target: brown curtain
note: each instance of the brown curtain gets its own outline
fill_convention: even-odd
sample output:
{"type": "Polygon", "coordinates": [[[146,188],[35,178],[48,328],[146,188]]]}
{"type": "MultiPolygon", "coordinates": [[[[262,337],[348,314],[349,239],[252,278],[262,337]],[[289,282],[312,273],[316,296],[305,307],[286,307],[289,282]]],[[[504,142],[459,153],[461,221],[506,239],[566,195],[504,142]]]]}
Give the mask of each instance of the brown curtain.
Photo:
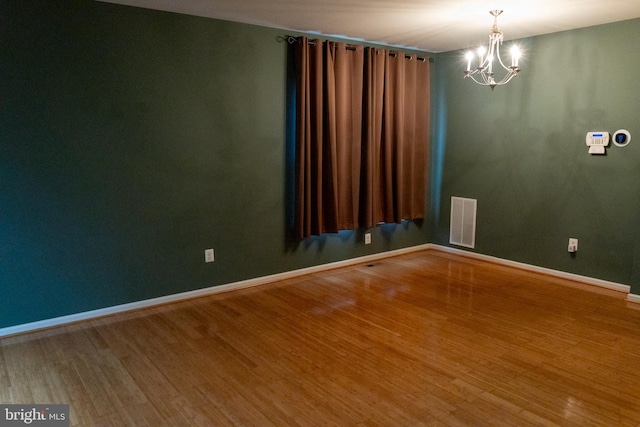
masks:
{"type": "Polygon", "coordinates": [[[295,46],[297,75],[296,125],[296,233],[299,238],[361,227],[370,227],[379,222],[393,222],[424,217],[425,171],[428,136],[428,61],[406,60],[402,53],[396,62],[385,49],[366,48],[333,42],[311,41],[301,36],[295,46]],[[405,64],[411,62],[426,64],[426,68],[405,64]]]}
{"type": "Polygon", "coordinates": [[[377,220],[381,222],[398,223],[405,219],[425,218],[426,170],[426,162],[429,133],[429,61],[418,59],[416,55],[406,55],[401,52],[391,52],[386,58],[382,126],[380,154],[380,184],[376,190],[380,195],[379,203],[374,206],[377,220]]]}
{"type": "Polygon", "coordinates": [[[296,225],[298,237],[304,237],[358,227],[360,193],[361,135],[362,131],[363,47],[352,48],[342,43],[310,41],[300,37],[296,51],[297,73],[296,150],[296,225]]]}

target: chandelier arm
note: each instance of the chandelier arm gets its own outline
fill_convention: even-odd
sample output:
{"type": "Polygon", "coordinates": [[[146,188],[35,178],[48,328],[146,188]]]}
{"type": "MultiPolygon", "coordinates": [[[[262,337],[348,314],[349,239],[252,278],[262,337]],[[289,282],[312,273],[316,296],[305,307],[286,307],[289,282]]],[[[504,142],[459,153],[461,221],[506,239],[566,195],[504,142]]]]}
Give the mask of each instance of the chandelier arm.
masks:
{"type": "Polygon", "coordinates": [[[503,63],[499,53],[499,48],[497,45],[497,57],[499,62],[503,69],[508,70],[506,71],[511,72],[511,69],[508,67],[503,63]]]}
{"type": "Polygon", "coordinates": [[[502,85],[508,83],[512,78],[517,76],[518,74],[515,72],[511,72],[506,75],[505,76],[497,85],[502,85]]]}
{"type": "Polygon", "coordinates": [[[477,84],[479,85],[486,86],[487,84],[483,82],[478,81],[475,76],[470,75],[469,77],[477,84]]]}
{"type": "Polygon", "coordinates": [[[478,80],[474,79],[477,83],[482,85],[486,85],[487,80],[486,78],[486,74],[483,72],[479,73],[479,75],[478,80]],[[481,77],[481,82],[480,80],[481,77]]]}
{"type": "Polygon", "coordinates": [[[474,75],[470,74],[464,77],[469,77],[477,84],[483,86],[498,86],[503,85],[509,82],[514,77],[518,76],[517,72],[511,71],[505,75],[501,81],[497,82],[490,82],[488,74],[483,73],[479,75],[482,76],[482,81],[479,81],[474,75]]]}
{"type": "Polygon", "coordinates": [[[479,72],[481,73],[487,68],[489,55],[487,54],[480,64],[478,66],[475,71],[475,72],[479,72]]]}
{"type": "Polygon", "coordinates": [[[487,63],[486,68],[490,74],[493,70],[493,60],[495,56],[495,52],[494,43],[492,42],[491,41],[487,55],[487,63]]]}

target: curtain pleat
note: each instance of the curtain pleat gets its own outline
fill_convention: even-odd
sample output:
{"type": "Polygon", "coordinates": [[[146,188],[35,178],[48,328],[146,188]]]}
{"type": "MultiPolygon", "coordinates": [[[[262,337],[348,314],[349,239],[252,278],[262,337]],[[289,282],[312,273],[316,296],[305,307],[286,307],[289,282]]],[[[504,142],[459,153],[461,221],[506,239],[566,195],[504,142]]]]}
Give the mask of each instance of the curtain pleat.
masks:
{"type": "Polygon", "coordinates": [[[347,45],[336,43],[326,43],[333,45],[335,61],[334,67],[335,75],[335,137],[337,157],[335,161],[337,165],[337,213],[339,229],[353,229],[359,226],[361,157],[363,86],[363,47],[356,47],[347,49],[347,45]]]}
{"type": "Polygon", "coordinates": [[[296,127],[296,233],[300,238],[362,227],[370,227],[379,222],[396,222],[424,217],[426,184],[426,157],[428,141],[429,90],[428,63],[413,57],[408,61],[403,54],[390,56],[388,50],[350,46],[342,43],[311,41],[301,36],[296,47],[297,83],[296,127]]]}
{"type": "Polygon", "coordinates": [[[361,178],[362,186],[364,190],[361,223],[363,227],[369,228],[382,221],[381,211],[382,207],[381,187],[382,183],[381,156],[381,149],[383,126],[383,109],[385,65],[388,55],[387,50],[383,49],[368,48],[365,50],[364,89],[363,147],[362,163],[363,171],[361,178]]]}
{"type": "Polygon", "coordinates": [[[400,169],[400,162],[402,155],[402,139],[404,135],[400,132],[404,119],[402,115],[404,87],[401,77],[404,69],[404,60],[395,55],[388,55],[384,71],[384,85],[382,129],[380,152],[380,168],[381,174],[379,191],[381,195],[381,201],[377,217],[380,222],[396,223],[402,221],[396,210],[401,202],[402,195],[398,191],[400,177],[398,173],[400,169]]]}
{"type": "Polygon", "coordinates": [[[336,118],[336,81],[334,69],[335,55],[334,45],[330,43],[317,45],[312,49],[324,52],[321,57],[322,63],[319,68],[323,69],[324,82],[323,93],[323,101],[319,110],[323,115],[317,119],[322,120],[323,131],[318,137],[312,141],[318,152],[322,152],[322,161],[319,166],[320,171],[316,183],[317,193],[321,196],[320,201],[323,207],[321,211],[322,217],[318,219],[316,228],[318,234],[329,232],[335,232],[339,231],[338,214],[337,139],[336,118]]]}
{"type": "Polygon", "coordinates": [[[322,49],[317,49],[305,38],[300,38],[296,53],[297,78],[296,107],[296,231],[299,236],[307,236],[320,233],[323,221],[322,186],[322,150],[318,150],[318,142],[323,140],[323,72],[322,49]]]}
{"type": "Polygon", "coordinates": [[[389,56],[385,69],[385,85],[383,131],[381,154],[382,181],[380,190],[383,194],[380,215],[381,221],[398,223],[405,219],[425,218],[426,167],[429,132],[429,67],[427,62],[418,60],[415,55],[405,57],[404,53],[389,56]]]}
{"type": "Polygon", "coordinates": [[[413,112],[413,121],[411,126],[413,139],[410,161],[412,166],[411,193],[411,199],[408,219],[426,218],[427,168],[430,127],[430,69],[428,61],[419,59],[413,54],[411,63],[413,73],[412,105],[408,106],[413,112]]]}

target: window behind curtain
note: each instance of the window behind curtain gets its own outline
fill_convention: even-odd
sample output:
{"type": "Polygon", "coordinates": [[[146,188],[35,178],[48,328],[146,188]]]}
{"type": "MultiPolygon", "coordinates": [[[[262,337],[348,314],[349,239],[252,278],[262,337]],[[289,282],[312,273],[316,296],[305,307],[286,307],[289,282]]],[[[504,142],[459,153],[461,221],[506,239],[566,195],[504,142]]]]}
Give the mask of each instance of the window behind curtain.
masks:
{"type": "Polygon", "coordinates": [[[368,228],[380,222],[399,222],[405,219],[425,218],[426,164],[429,129],[429,61],[404,53],[334,42],[311,41],[301,36],[295,46],[297,83],[296,92],[296,204],[295,227],[299,238],[347,229],[368,228]]]}

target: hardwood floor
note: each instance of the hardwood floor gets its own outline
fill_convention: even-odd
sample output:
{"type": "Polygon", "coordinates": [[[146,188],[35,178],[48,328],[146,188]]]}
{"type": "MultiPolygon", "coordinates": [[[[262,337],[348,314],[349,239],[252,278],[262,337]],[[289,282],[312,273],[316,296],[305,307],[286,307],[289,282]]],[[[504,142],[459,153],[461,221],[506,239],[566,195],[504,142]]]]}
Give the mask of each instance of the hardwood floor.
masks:
{"type": "Polygon", "coordinates": [[[71,425],[90,426],[481,426],[561,425],[566,426],[640,426],[640,309],[624,300],[623,294],[431,250],[390,258],[371,265],[352,266],[253,288],[225,293],[0,340],[0,403],[70,403],[71,425]]]}

